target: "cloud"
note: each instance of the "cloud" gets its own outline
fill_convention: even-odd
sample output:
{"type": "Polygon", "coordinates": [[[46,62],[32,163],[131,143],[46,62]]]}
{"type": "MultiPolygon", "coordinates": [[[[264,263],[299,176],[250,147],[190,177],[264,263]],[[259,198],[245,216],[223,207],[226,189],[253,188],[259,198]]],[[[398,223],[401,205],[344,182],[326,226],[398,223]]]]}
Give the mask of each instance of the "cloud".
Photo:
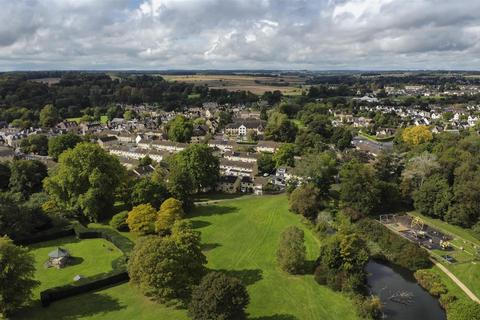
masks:
{"type": "Polygon", "coordinates": [[[416,68],[477,69],[480,64],[480,17],[475,13],[480,12],[480,2],[475,0],[446,1],[442,0],[142,0],[138,1],[120,0],[0,0],[0,66],[1,70],[30,69],[118,69],[229,68],[334,69],[338,68],[359,69],[412,69],[416,68]]]}

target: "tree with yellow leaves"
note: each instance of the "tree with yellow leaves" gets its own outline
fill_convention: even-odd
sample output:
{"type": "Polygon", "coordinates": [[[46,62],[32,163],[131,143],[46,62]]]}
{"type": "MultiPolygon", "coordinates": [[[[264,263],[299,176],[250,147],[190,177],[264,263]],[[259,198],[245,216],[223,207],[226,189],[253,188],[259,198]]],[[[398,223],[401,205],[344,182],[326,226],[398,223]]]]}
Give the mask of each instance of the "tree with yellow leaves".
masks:
{"type": "Polygon", "coordinates": [[[169,198],[163,202],[158,213],[157,219],[155,223],[155,232],[164,234],[169,232],[173,225],[176,221],[182,219],[184,216],[184,212],[182,206],[182,202],[174,198],[169,198]]]}
{"type": "Polygon", "coordinates": [[[433,138],[432,132],[431,132],[429,127],[425,125],[419,125],[417,126],[413,126],[405,128],[402,134],[402,139],[408,144],[412,146],[414,146],[419,145],[432,140],[433,138]]]}

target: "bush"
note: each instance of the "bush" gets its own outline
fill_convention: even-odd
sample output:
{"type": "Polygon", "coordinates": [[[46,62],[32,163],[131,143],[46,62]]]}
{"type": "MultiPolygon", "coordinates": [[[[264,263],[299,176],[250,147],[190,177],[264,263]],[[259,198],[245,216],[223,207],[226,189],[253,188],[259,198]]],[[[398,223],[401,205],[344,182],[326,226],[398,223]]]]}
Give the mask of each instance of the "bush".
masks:
{"type": "Polygon", "coordinates": [[[192,294],[192,298],[189,307],[189,313],[194,320],[227,319],[243,319],[245,316],[244,310],[249,301],[248,293],[245,286],[239,279],[228,276],[220,272],[211,272],[202,279],[200,285],[195,287],[192,294]]]}
{"type": "Polygon", "coordinates": [[[451,304],[448,310],[448,320],[480,320],[480,304],[470,300],[460,300],[451,304]]]}
{"type": "Polygon", "coordinates": [[[356,223],[356,228],[359,234],[365,239],[378,244],[384,256],[388,261],[413,271],[430,267],[431,265],[427,251],[415,244],[395,234],[380,224],[370,219],[364,219],[356,223]]]}
{"type": "Polygon", "coordinates": [[[443,294],[447,294],[447,289],[445,285],[441,282],[441,278],[436,274],[429,270],[419,270],[414,273],[414,276],[418,283],[430,293],[434,296],[438,297],[443,294]]]}
{"type": "Polygon", "coordinates": [[[127,223],[130,230],[139,234],[142,235],[153,233],[155,228],[154,225],[155,221],[157,218],[157,211],[149,204],[142,204],[133,208],[128,214],[127,223]]]}
{"type": "Polygon", "coordinates": [[[282,269],[288,273],[295,274],[303,272],[305,266],[306,252],[306,248],[304,242],[304,232],[300,229],[296,227],[292,226],[287,228],[282,232],[279,247],[277,251],[277,261],[282,269]]]}
{"type": "Polygon", "coordinates": [[[120,231],[128,231],[128,225],[126,221],[126,220],[128,217],[128,211],[123,211],[113,216],[109,224],[110,224],[111,227],[116,229],[120,231]]]}

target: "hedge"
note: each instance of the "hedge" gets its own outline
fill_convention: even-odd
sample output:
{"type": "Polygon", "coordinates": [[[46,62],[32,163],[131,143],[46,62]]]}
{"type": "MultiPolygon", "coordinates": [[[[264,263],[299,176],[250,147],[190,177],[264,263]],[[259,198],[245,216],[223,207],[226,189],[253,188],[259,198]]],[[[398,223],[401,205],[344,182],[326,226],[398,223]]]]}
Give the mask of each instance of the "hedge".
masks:
{"type": "Polygon", "coordinates": [[[40,298],[42,306],[45,307],[49,306],[52,302],[95,290],[96,290],[112,285],[123,283],[128,281],[129,279],[128,273],[125,271],[117,271],[112,274],[101,278],[92,280],[82,284],[76,285],[69,285],[51,288],[43,291],[40,294],[40,298]]]}
{"type": "Polygon", "coordinates": [[[25,245],[30,245],[35,243],[54,240],[60,238],[72,236],[76,235],[75,234],[75,230],[71,227],[67,227],[69,228],[53,231],[55,232],[50,232],[41,234],[27,238],[21,239],[16,239],[14,242],[18,245],[27,246],[25,245]]]}

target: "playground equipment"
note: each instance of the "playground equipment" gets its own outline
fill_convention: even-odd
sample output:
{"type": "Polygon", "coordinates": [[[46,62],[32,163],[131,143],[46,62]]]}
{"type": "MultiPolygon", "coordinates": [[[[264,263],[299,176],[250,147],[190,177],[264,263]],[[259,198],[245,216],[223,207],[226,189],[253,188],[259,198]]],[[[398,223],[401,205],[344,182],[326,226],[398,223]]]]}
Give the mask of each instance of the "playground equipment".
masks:
{"type": "Polygon", "coordinates": [[[425,223],[422,219],[418,217],[414,217],[411,222],[410,228],[413,229],[415,229],[415,227],[418,227],[418,230],[423,230],[425,223]]]}
{"type": "Polygon", "coordinates": [[[446,250],[450,249],[451,247],[451,245],[449,241],[440,240],[440,245],[441,249],[446,250]]]}

